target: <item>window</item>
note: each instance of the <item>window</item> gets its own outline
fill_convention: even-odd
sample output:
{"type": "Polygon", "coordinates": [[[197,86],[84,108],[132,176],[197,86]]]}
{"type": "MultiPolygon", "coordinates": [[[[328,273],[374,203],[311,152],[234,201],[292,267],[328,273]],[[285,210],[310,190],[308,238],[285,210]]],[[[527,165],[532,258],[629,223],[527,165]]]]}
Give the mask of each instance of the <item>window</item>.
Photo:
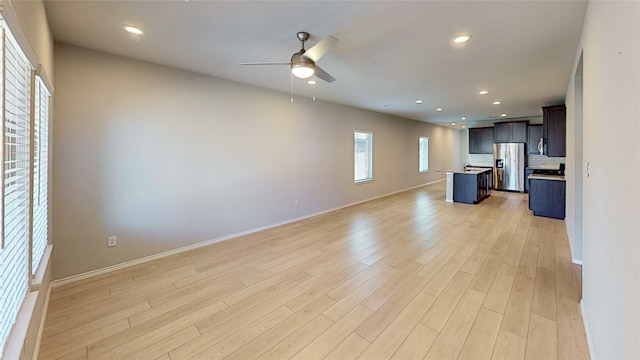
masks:
{"type": "Polygon", "coordinates": [[[372,140],[373,134],[369,132],[356,132],[354,134],[354,145],[355,149],[354,162],[354,181],[357,182],[367,181],[372,179],[372,140]]]}
{"type": "Polygon", "coordinates": [[[34,129],[33,144],[33,206],[32,251],[32,272],[35,273],[44,254],[45,249],[48,244],[48,145],[49,123],[49,102],[50,94],[44,83],[40,77],[34,76],[35,85],[34,104],[34,121],[33,125],[34,129]]]}
{"type": "Polygon", "coordinates": [[[2,134],[0,177],[0,260],[0,357],[2,357],[19,311],[32,283],[34,273],[42,258],[48,243],[48,161],[49,103],[50,93],[43,79],[37,76],[33,66],[0,16],[0,130],[2,134]]]}
{"type": "Polygon", "coordinates": [[[3,46],[4,69],[1,69],[4,82],[0,96],[5,106],[0,110],[3,117],[2,127],[3,135],[2,193],[3,203],[1,221],[2,241],[0,253],[1,279],[2,316],[0,327],[0,342],[4,346],[23,300],[28,290],[29,282],[29,181],[29,171],[30,107],[31,73],[28,61],[7,29],[3,29],[3,46]]]}
{"type": "Polygon", "coordinates": [[[420,137],[419,140],[419,172],[427,172],[428,170],[428,161],[429,149],[428,151],[429,138],[427,137],[420,137]]]}

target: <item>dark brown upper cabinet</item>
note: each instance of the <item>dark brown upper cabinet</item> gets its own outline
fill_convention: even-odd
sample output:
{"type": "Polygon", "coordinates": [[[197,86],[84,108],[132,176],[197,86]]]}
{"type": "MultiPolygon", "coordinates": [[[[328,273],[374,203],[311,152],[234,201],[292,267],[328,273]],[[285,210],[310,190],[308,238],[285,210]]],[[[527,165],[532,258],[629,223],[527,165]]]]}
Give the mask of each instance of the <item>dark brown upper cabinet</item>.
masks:
{"type": "Polygon", "coordinates": [[[469,154],[493,154],[494,129],[490,127],[486,128],[469,128],[469,154]]]}
{"type": "Polygon", "coordinates": [[[499,143],[505,143],[510,142],[519,143],[519,142],[523,143],[527,142],[527,127],[528,123],[524,121],[518,122],[511,122],[495,123],[495,133],[494,142],[499,143]]]}
{"type": "Polygon", "coordinates": [[[545,155],[549,157],[566,157],[566,109],[565,105],[553,106],[543,107],[543,135],[544,139],[545,155]]]}
{"type": "Polygon", "coordinates": [[[538,148],[538,144],[543,137],[543,125],[529,125],[527,132],[528,132],[527,137],[528,137],[527,144],[527,154],[530,155],[541,155],[541,154],[538,148]]]}

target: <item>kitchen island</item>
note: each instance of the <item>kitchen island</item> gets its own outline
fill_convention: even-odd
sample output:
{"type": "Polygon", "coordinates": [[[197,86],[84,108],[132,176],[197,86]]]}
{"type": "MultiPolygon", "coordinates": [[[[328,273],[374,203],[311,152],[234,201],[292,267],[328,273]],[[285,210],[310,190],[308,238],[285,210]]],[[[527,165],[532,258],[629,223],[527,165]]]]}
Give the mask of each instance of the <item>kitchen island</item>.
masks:
{"type": "MultiPolygon", "coordinates": [[[[467,169],[463,172],[454,172],[456,171],[447,172],[447,189],[452,192],[452,201],[471,204],[477,204],[489,196],[492,182],[492,169],[488,168],[473,168],[471,169],[467,169]]],[[[448,202],[450,198],[448,195],[448,202]]]]}

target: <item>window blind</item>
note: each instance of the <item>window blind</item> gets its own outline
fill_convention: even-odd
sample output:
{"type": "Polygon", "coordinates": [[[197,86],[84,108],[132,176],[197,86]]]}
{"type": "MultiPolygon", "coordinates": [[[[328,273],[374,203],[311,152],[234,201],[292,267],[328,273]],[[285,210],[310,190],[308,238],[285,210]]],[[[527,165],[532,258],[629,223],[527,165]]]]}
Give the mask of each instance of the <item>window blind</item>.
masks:
{"type": "Polygon", "coordinates": [[[27,292],[29,284],[29,212],[30,208],[29,197],[30,158],[30,115],[31,67],[26,57],[9,31],[3,24],[2,29],[2,58],[0,104],[1,108],[3,141],[2,152],[2,212],[1,221],[2,241],[0,253],[0,306],[2,313],[0,319],[0,350],[4,348],[18,312],[27,292]]]}
{"type": "Polygon", "coordinates": [[[424,172],[428,171],[428,150],[429,138],[427,137],[420,137],[419,140],[419,172],[424,172]]]}
{"type": "Polygon", "coordinates": [[[50,94],[44,83],[40,77],[35,77],[34,112],[33,123],[34,131],[33,158],[34,162],[33,169],[33,211],[32,234],[32,272],[35,273],[41,260],[48,242],[48,146],[49,124],[49,104],[50,94]]]}
{"type": "Polygon", "coordinates": [[[356,132],[354,134],[354,145],[355,149],[354,156],[354,182],[363,181],[372,179],[372,138],[373,134],[368,132],[356,132]]]}

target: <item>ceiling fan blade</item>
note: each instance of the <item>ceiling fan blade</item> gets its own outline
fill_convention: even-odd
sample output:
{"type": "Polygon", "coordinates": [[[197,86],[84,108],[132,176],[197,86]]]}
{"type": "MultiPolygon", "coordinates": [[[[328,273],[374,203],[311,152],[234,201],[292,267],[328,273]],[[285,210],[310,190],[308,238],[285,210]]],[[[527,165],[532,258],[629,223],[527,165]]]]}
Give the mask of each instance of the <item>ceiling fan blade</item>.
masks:
{"type": "Polygon", "coordinates": [[[328,36],[307,50],[305,52],[302,56],[306,57],[314,62],[316,62],[327,52],[340,40],[332,36],[328,36]]]}
{"type": "Polygon", "coordinates": [[[253,63],[238,63],[241,65],[291,65],[291,63],[289,62],[257,62],[253,63]]]}
{"type": "Polygon", "coordinates": [[[315,76],[329,83],[331,83],[335,81],[336,79],[334,78],[316,64],[315,67],[315,76]]]}

